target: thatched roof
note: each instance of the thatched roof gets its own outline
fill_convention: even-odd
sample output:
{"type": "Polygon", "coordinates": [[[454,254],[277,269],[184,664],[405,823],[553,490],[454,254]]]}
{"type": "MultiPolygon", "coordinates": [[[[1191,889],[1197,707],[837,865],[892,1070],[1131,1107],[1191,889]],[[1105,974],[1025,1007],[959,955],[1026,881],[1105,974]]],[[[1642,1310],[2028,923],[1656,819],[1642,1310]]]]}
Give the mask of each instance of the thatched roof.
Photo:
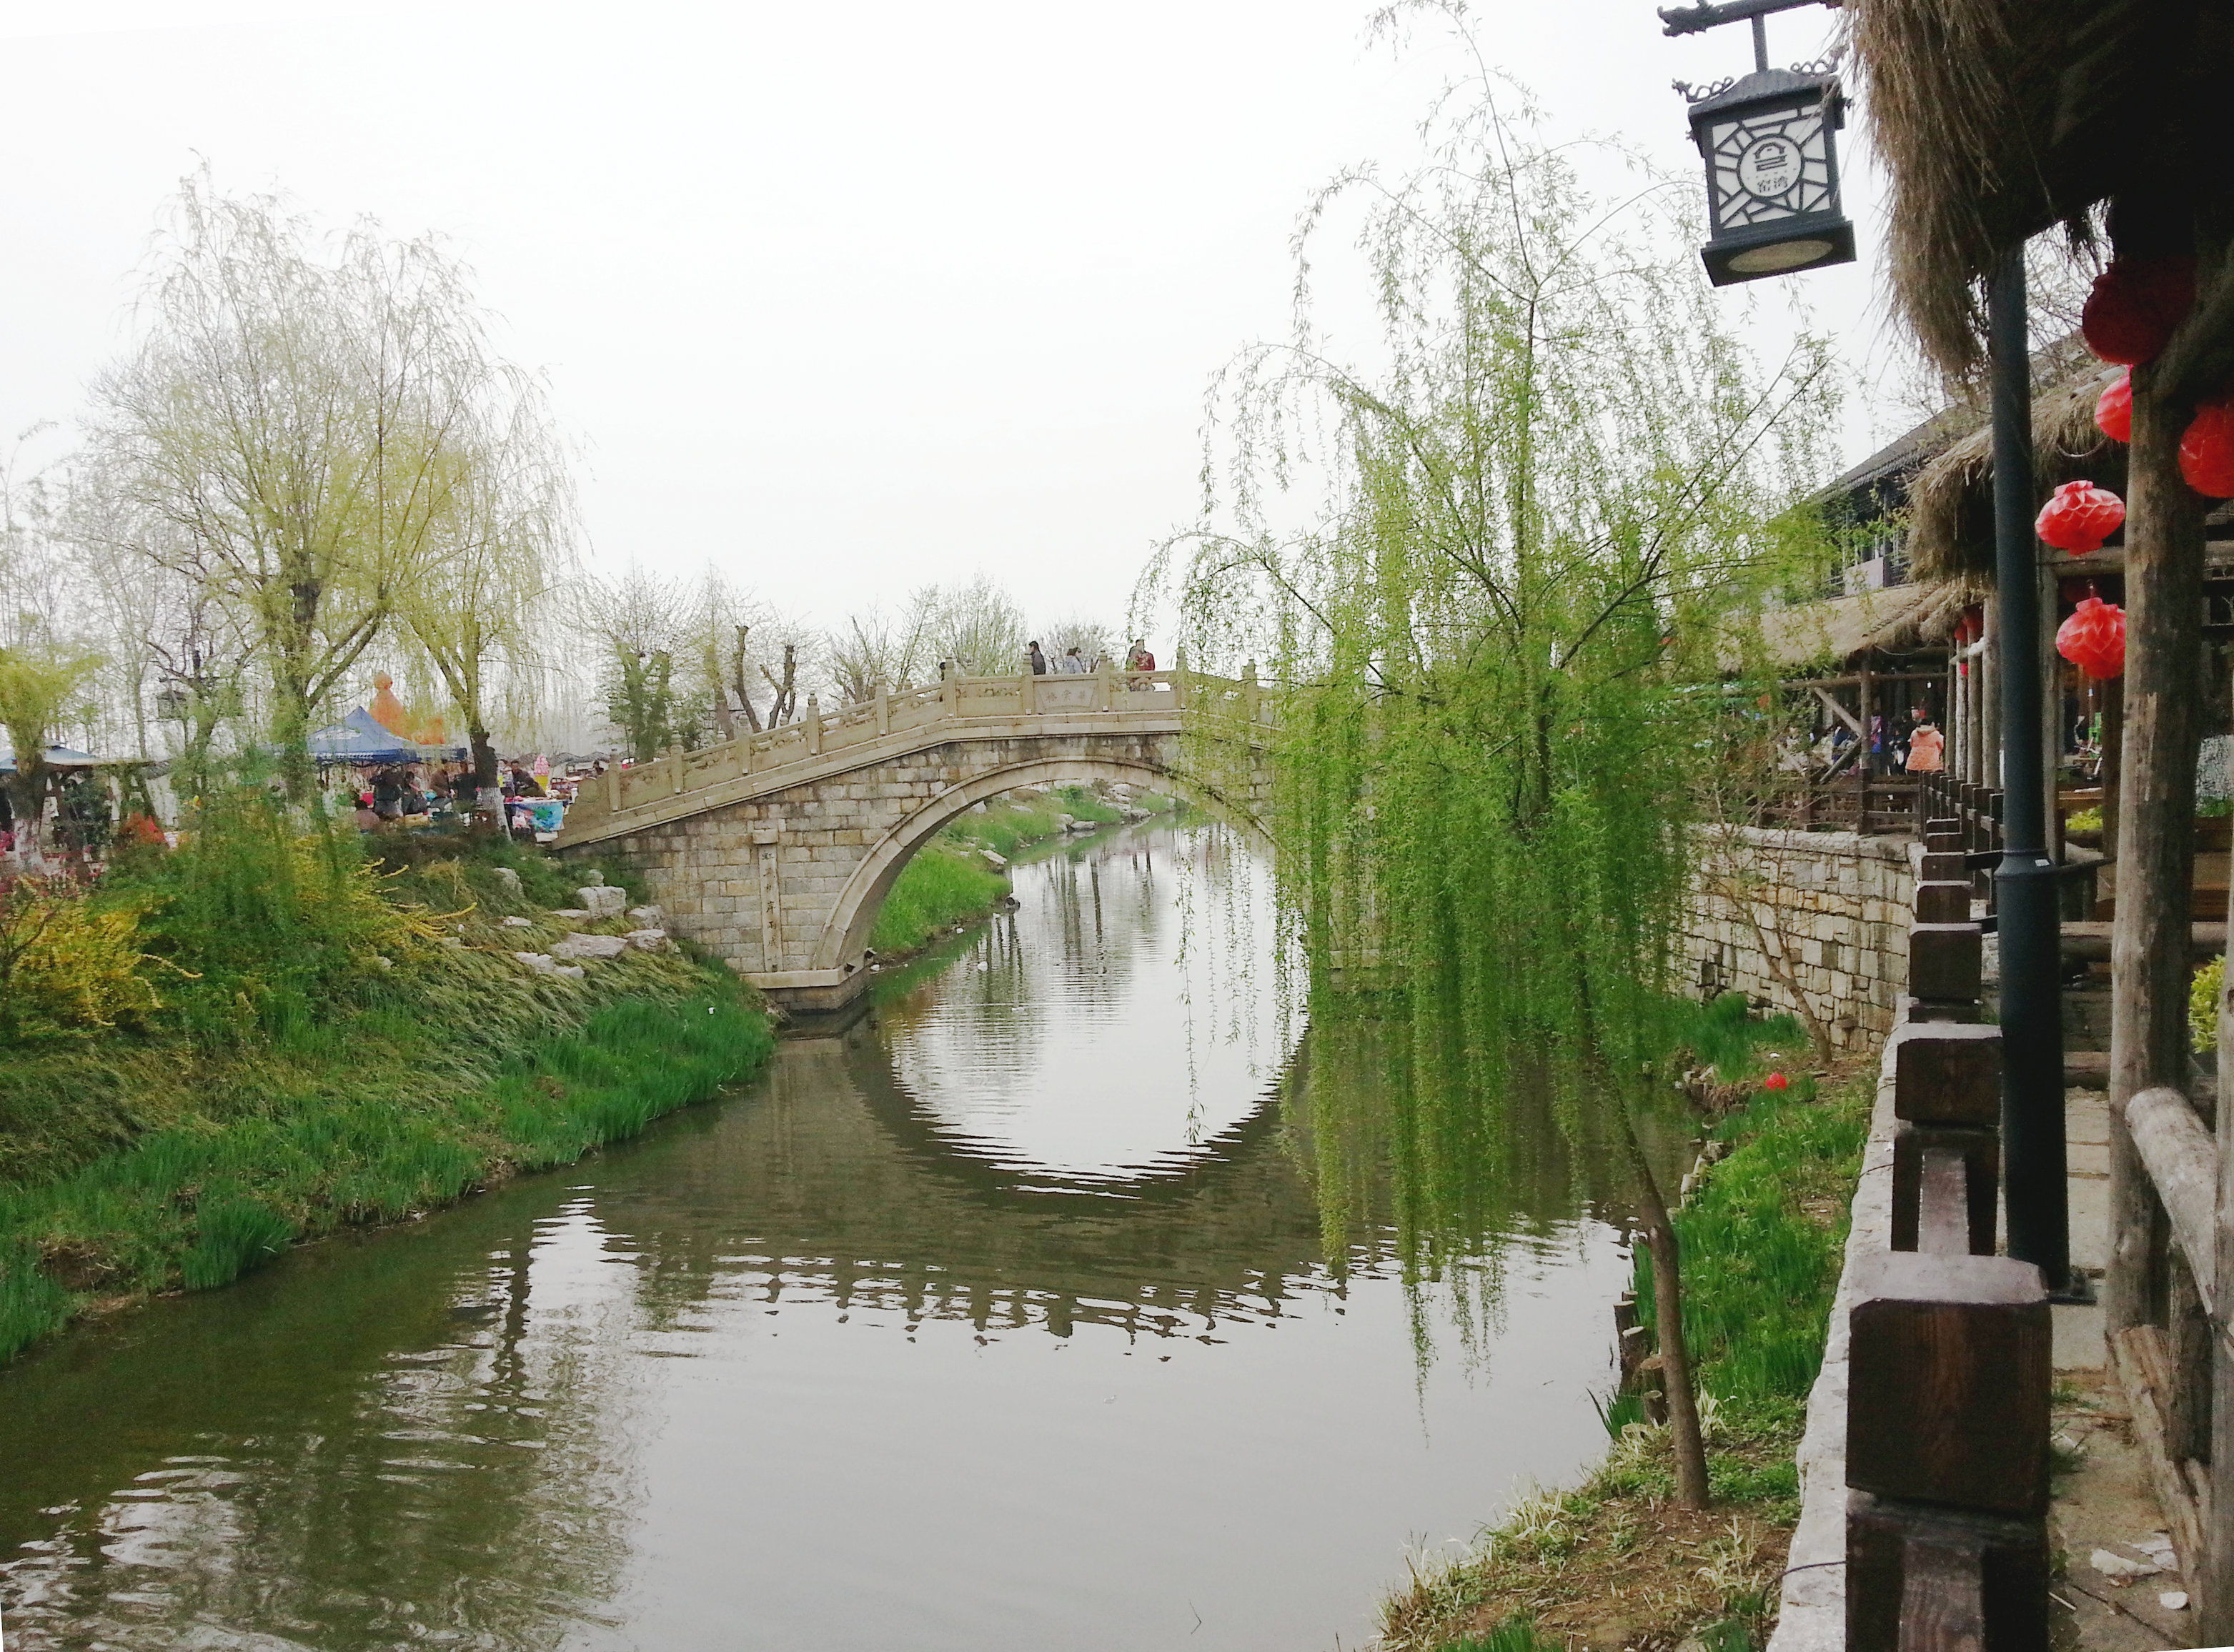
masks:
{"type": "Polygon", "coordinates": [[[2000,252],[2061,221],[2084,238],[2090,210],[2122,185],[2177,176],[2189,194],[2220,189],[2226,44],[2201,27],[2190,8],[2159,0],[1851,0],[1852,35],[1875,140],[1891,173],[1887,248],[1896,301],[1931,359],[1950,374],[1966,375],[1982,356],[1980,285],[2000,252]]]}
{"type": "MultiPolygon", "coordinates": [[[[1871,650],[1898,652],[1944,643],[1958,622],[1964,608],[1978,600],[1978,591],[1965,581],[1936,584],[1911,584],[1826,600],[1767,610],[1748,623],[1759,625],[1758,643],[1768,662],[1788,669],[1846,661],[1871,650]]],[[[1725,663],[1734,669],[1745,656],[1744,638],[1731,637],[1725,663]]]]}
{"type": "MultiPolygon", "coordinates": [[[[1911,572],[1920,580],[1965,579],[1990,588],[1995,571],[1992,439],[1990,427],[1976,428],[1925,464],[1911,489],[1907,549],[1911,572]]],[[[2033,401],[2034,493],[2041,500],[2066,481],[2084,478],[2123,495],[2126,482],[2126,448],[2104,434],[2095,422],[2094,410],[2100,394],[2121,370],[2084,358],[2054,382],[2036,386],[2033,401]]]]}

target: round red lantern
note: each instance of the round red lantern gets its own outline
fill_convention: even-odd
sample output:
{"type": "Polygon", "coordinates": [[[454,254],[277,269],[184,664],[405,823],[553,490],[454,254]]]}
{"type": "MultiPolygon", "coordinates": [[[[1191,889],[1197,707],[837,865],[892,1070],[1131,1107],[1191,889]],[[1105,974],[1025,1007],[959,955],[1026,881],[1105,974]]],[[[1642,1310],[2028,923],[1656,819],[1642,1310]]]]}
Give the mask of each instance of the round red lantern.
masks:
{"type": "Polygon", "coordinates": [[[2192,306],[2195,296],[2195,259],[2191,256],[2116,258],[2096,279],[2081,314],[2081,334],[2089,349],[2103,361],[2130,366],[2151,361],[2161,351],[2192,306]]]}
{"type": "Polygon", "coordinates": [[[2035,528],[2040,539],[2051,546],[2077,554],[2095,552],[2123,522],[2126,510],[2117,495],[2080,479],[2059,486],[2036,519],[2035,528]]]}
{"type": "Polygon", "coordinates": [[[2179,467],[2185,480],[2198,493],[2218,499],[2234,497],[2234,403],[2223,402],[2200,406],[2183,437],[2179,453],[2179,467]]]}
{"type": "Polygon", "coordinates": [[[2074,614],[2063,622],[2056,635],[2057,651],[2097,680],[2106,680],[2121,676],[2125,664],[2126,626],[2122,609],[2090,596],[2080,601],[2074,614]]]}
{"type": "Polygon", "coordinates": [[[2095,411],[2095,419],[2099,428],[2110,438],[2123,444],[2131,441],[2132,399],[2131,375],[2129,370],[2120,375],[2101,393],[2095,411]]]}

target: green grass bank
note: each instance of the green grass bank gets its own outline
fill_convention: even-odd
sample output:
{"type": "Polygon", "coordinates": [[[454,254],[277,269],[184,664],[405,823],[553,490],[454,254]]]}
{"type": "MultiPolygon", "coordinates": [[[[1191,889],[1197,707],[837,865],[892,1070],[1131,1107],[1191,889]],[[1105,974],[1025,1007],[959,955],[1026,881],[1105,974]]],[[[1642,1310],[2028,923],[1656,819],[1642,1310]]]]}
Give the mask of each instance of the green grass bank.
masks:
{"type": "MultiPolygon", "coordinates": [[[[872,930],[871,946],[886,962],[912,955],[957,925],[985,915],[1010,892],[1009,880],[984,856],[987,850],[1004,860],[1020,849],[1064,835],[1066,819],[1114,825],[1126,818],[1123,809],[1088,786],[1068,786],[1043,793],[1019,793],[990,800],[949,826],[920,849],[898,878],[872,930]]],[[[1139,794],[1133,806],[1156,814],[1173,809],[1173,800],[1159,795],[1139,794]]]]}
{"type": "Polygon", "coordinates": [[[177,852],[127,857],[90,888],[23,882],[0,901],[0,1359],[78,1318],[170,1290],[220,1286],[301,1239],[432,1210],[517,1172],[566,1163],[756,1072],[774,1046],[768,1016],[728,970],[669,948],[582,962],[578,978],[520,962],[577,933],[622,934],[636,924],[559,919],[582,873],[503,843],[417,839],[376,845],[292,831],[269,806],[250,799],[212,815],[177,852]]]}
{"type": "MultiPolygon", "coordinates": [[[[1873,1095],[1875,1061],[1818,1080],[1796,1074],[1784,1092],[1759,1087],[1770,1048],[1800,1055],[1806,1042],[1798,1028],[1773,1021],[1738,1028],[1710,1009],[1694,1029],[1693,1056],[1717,1045],[1716,1081],[1693,1094],[1747,1098],[1704,1130],[1716,1159],[1675,1218],[1682,1251],[1686,1329],[1706,1417],[1713,1506],[1701,1512],[1676,1506],[1667,1429],[1643,1424],[1633,1398],[1617,1398],[1605,1407],[1611,1442],[1608,1458],[1577,1488],[1532,1494],[1456,1561],[1415,1564],[1408,1583],[1384,1602],[1382,1629],[1387,1652],[1538,1652],[1538,1649],[1671,1647],[1690,1636],[1718,1652],[1761,1645],[1773,1621],[1777,1581],[1799,1510],[1796,1458],[1807,1394],[1819,1366],[1873,1095]]],[[[1639,1320],[1652,1325],[1649,1267],[1638,1269],[1639,1320]]]]}

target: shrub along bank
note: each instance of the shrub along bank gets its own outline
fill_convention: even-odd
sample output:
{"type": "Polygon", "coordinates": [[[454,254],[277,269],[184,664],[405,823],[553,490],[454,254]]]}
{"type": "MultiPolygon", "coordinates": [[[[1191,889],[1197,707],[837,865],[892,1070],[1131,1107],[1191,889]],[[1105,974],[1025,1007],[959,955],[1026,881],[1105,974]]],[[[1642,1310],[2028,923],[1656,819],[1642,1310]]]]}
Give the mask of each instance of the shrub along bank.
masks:
{"type": "MultiPolygon", "coordinates": [[[[1538,1648],[1673,1646],[1690,1635],[1716,1649],[1760,1644],[1773,1620],[1777,1583],[1798,1512],[1796,1456],[1808,1390],[1819,1369],[1868,1120],[1876,1063],[1827,1081],[1796,1076],[1783,1092],[1759,1087],[1766,1050],[1804,1048],[1800,1029],[1782,1021],[1736,1024],[1721,1004],[1693,1026],[1690,1054],[1712,1060],[1720,1084],[1695,1087],[1694,1094],[1750,1097],[1708,1131],[1712,1162],[1675,1218],[1683,1259],[1685,1323],[1705,1414],[1714,1506],[1701,1512],[1677,1506],[1667,1429],[1639,1422],[1635,1401],[1623,1396],[1605,1407],[1613,1449],[1579,1488],[1530,1496],[1457,1562],[1415,1568],[1409,1583],[1383,1604],[1382,1641],[1390,1652],[1532,1652],[1538,1648]]],[[[1638,1268],[1639,1323],[1651,1325],[1649,1267],[1638,1268]]]]}
{"type": "MultiPolygon", "coordinates": [[[[914,953],[954,926],[989,912],[1010,891],[1009,881],[986,857],[987,851],[1004,860],[1019,848],[1064,834],[1066,819],[1112,825],[1127,818],[1123,809],[1087,786],[1068,786],[1043,793],[1024,793],[990,800],[949,826],[919,850],[895,882],[874,927],[870,945],[886,961],[914,953]]],[[[1154,794],[1138,794],[1132,806],[1155,813],[1171,810],[1172,800],[1154,794]]]]}
{"type": "Polygon", "coordinates": [[[667,949],[583,962],[579,977],[519,962],[517,952],[546,955],[571,932],[621,933],[635,924],[554,917],[580,876],[502,843],[410,840],[370,858],[352,837],[298,833],[260,793],[219,800],[177,852],[136,851],[90,888],[20,882],[0,902],[0,1359],[82,1314],[169,1289],[219,1286],[297,1241],[350,1224],[393,1220],[454,1199],[512,1172],[564,1163],[755,1071],[774,1045],[766,1015],[729,971],[667,949]]]}

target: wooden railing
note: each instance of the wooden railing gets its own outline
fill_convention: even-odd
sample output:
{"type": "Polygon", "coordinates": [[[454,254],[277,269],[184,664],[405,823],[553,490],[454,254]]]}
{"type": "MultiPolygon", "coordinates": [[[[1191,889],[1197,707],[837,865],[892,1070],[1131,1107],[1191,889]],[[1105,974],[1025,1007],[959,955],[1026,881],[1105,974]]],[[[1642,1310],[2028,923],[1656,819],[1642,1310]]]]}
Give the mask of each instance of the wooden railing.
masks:
{"type": "Polygon", "coordinates": [[[869,698],[824,712],[811,695],[802,716],[790,724],[691,750],[672,748],[648,763],[613,767],[582,786],[568,817],[568,836],[600,827],[616,816],[667,808],[684,794],[742,780],[750,793],[774,790],[836,766],[846,753],[909,735],[930,735],[944,726],[962,729],[996,721],[1112,714],[1176,719],[1181,715],[1261,724],[1272,708],[1251,667],[1238,681],[1190,671],[1182,660],[1176,669],[1147,672],[1114,670],[1107,662],[1094,673],[947,677],[931,684],[894,690],[879,686],[869,698]]]}
{"type": "Polygon", "coordinates": [[[2234,1430],[2234,1340],[2224,1291],[2233,1213],[2225,1198],[2222,1146],[2187,1094],[2168,1087],[2144,1090],[2127,1100],[2122,1115],[2146,1176],[2143,1209],[2114,1212],[2108,1268],[2136,1277],[2139,1290],[2119,1293],[2113,1280],[2105,1293],[2147,1304],[2142,1322],[2110,1328],[2110,1353],[2133,1413],[2133,1434],[2141,1450],[2182,1567],[2205,1601],[2219,1600],[2234,1583],[2219,1524],[2234,1510],[2234,1475],[2222,1459],[2234,1430]]]}
{"type": "Polygon", "coordinates": [[[1909,998],[1891,1051],[1894,1118],[1890,1246],[1854,1260],[1848,1336],[1846,1623],[1848,1652],[1969,1649],[2046,1649],[2048,1559],[2047,1533],[2051,1327],[2047,1294],[2036,1267],[1994,1254],[2000,1168],[2001,1035],[1981,1019],[1983,932],[1969,918],[1970,887],[1960,852],[1923,855],[1911,931],[1909,998]]]}
{"type": "Polygon", "coordinates": [[[1821,780],[1796,779],[1776,797],[1770,812],[1776,823],[1798,828],[1830,827],[1867,834],[1899,834],[1912,832],[1916,818],[1917,779],[1904,776],[1875,776],[1855,771],[1821,780]]]}

